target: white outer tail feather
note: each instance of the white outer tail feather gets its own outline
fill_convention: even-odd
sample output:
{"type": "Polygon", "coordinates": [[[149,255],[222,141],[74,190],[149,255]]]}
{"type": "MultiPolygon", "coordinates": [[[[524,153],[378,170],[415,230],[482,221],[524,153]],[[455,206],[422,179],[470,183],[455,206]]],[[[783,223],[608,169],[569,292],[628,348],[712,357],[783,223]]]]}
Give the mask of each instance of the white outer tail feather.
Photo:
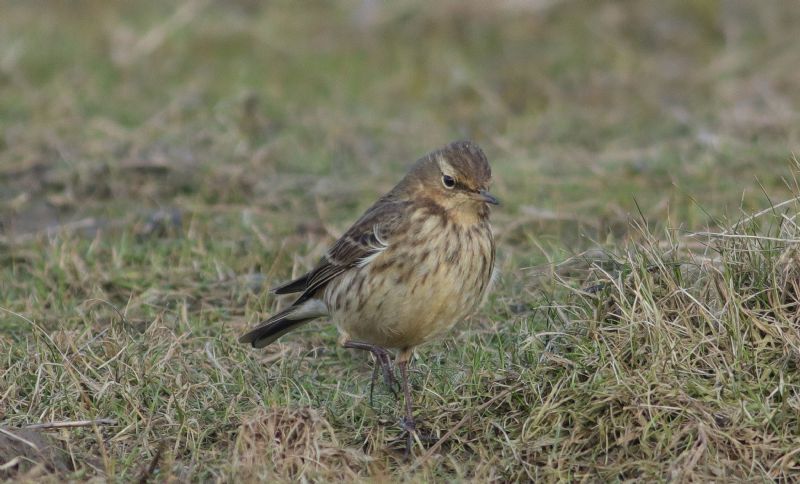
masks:
{"type": "Polygon", "coordinates": [[[329,313],[328,309],[324,302],[318,299],[309,299],[299,306],[293,311],[286,316],[287,319],[292,320],[306,319],[327,316],[329,313]]]}

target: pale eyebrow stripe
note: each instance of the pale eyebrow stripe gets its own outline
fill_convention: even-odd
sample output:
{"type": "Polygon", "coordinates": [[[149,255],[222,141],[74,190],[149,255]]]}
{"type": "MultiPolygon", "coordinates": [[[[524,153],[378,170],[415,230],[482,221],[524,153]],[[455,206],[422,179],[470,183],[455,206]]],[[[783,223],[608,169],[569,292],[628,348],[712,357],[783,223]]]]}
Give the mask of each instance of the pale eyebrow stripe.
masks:
{"type": "Polygon", "coordinates": [[[438,156],[436,160],[442,173],[448,175],[455,177],[456,172],[452,165],[442,156],[438,156]]]}

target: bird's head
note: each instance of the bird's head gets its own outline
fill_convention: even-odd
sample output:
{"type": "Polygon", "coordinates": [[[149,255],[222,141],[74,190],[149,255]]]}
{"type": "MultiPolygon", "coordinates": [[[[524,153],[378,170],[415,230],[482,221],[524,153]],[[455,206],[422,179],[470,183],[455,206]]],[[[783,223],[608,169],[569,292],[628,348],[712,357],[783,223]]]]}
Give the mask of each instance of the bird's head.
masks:
{"type": "Polygon", "coordinates": [[[488,190],[491,180],[491,170],[484,152],[474,143],[467,141],[457,141],[431,153],[418,161],[411,170],[404,181],[412,199],[426,199],[438,205],[455,217],[488,216],[488,204],[496,205],[500,202],[488,190]]]}

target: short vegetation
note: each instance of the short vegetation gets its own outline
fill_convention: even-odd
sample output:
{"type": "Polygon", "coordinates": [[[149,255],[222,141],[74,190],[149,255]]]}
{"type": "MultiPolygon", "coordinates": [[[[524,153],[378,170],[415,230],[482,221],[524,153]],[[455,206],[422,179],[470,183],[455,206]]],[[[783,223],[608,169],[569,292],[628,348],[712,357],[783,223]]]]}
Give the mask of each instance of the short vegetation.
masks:
{"type": "Polygon", "coordinates": [[[800,209],[796,152],[800,135],[798,9],[786,3],[509,1],[505,2],[208,2],[85,2],[5,2],[0,21],[0,479],[54,482],[91,479],[129,481],[434,481],[796,480],[800,475],[800,209]],[[306,270],[363,209],[393,184],[417,156],[460,137],[476,140],[494,163],[494,191],[505,203],[493,213],[502,278],[482,311],[442,341],[419,349],[412,373],[420,438],[410,460],[404,459],[401,408],[380,383],[370,404],[371,360],[336,346],[336,330],[323,322],[311,324],[260,352],[238,344],[236,337],[287,301],[265,290],[306,270]]]}

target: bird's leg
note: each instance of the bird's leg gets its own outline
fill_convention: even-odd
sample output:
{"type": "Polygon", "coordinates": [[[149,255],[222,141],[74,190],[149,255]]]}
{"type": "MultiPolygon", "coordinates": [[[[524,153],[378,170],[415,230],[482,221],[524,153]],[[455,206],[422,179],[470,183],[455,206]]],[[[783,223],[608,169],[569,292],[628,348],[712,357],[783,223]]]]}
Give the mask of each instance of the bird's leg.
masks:
{"type": "Polygon", "coordinates": [[[411,355],[409,351],[404,351],[398,358],[397,365],[400,370],[401,380],[405,403],[405,416],[403,420],[403,427],[407,433],[407,444],[405,452],[407,458],[411,451],[413,445],[414,435],[416,432],[416,426],[413,414],[413,406],[408,378],[408,363],[411,355]]]}
{"type": "Polygon", "coordinates": [[[358,341],[348,340],[342,344],[343,347],[370,351],[376,359],[376,363],[382,369],[385,384],[389,387],[393,394],[397,397],[396,387],[397,383],[393,370],[390,353],[384,348],[368,343],[358,341]]]}
{"type": "Polygon", "coordinates": [[[373,402],[373,393],[378,374],[379,365],[377,363],[373,365],[373,370],[370,385],[369,400],[371,408],[372,407],[374,407],[373,402]]]}

